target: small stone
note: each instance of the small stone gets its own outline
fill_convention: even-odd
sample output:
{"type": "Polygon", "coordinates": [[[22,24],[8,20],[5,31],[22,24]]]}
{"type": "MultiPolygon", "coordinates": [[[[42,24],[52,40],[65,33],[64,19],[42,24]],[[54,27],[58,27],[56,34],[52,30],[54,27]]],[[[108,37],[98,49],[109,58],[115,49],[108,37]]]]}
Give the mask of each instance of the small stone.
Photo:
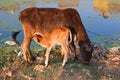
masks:
{"type": "Polygon", "coordinates": [[[72,72],[73,72],[73,69],[69,70],[72,72]]]}
{"type": "Polygon", "coordinates": [[[13,76],[12,75],[12,72],[10,71],[9,71],[5,74],[9,77],[13,76]]]}
{"type": "Polygon", "coordinates": [[[115,61],[119,61],[120,59],[117,57],[115,57],[111,60],[115,61]]]}
{"type": "Polygon", "coordinates": [[[110,78],[112,77],[110,74],[106,75],[110,78]]]}
{"type": "Polygon", "coordinates": [[[98,70],[100,70],[104,67],[100,66],[99,65],[98,70]]]}
{"type": "Polygon", "coordinates": [[[11,46],[13,46],[17,44],[13,41],[7,41],[3,43],[11,46]]]}
{"type": "Polygon", "coordinates": [[[36,65],[34,68],[34,70],[43,72],[43,69],[46,68],[42,65],[36,65]]]}
{"type": "Polygon", "coordinates": [[[4,71],[8,69],[6,67],[2,67],[2,71],[3,69],[4,71]]]}
{"type": "Polygon", "coordinates": [[[36,59],[40,61],[43,61],[45,59],[41,57],[37,57],[36,59]]]}
{"type": "Polygon", "coordinates": [[[21,56],[23,54],[22,51],[19,51],[18,54],[18,56],[21,56]]]}
{"type": "Polygon", "coordinates": [[[111,59],[110,64],[112,65],[116,65],[116,66],[120,64],[120,59],[117,57],[115,57],[111,59]]]}

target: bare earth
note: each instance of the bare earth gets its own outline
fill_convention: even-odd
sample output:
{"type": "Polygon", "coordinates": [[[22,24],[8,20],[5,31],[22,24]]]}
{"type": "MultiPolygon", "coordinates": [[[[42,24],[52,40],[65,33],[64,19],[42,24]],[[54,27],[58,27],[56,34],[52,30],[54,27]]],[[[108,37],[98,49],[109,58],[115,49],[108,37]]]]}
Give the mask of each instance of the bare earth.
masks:
{"type": "MultiPolygon", "coordinates": [[[[16,58],[11,58],[12,55],[8,54],[7,55],[9,59],[9,60],[8,64],[0,69],[0,80],[119,80],[120,78],[120,54],[108,54],[107,56],[107,60],[98,61],[94,58],[92,59],[90,64],[89,65],[85,65],[83,64],[79,61],[75,61],[71,59],[69,59],[68,63],[63,68],[61,67],[62,61],[62,59],[59,54],[51,54],[51,59],[50,57],[49,65],[48,67],[44,67],[44,54],[40,55],[40,57],[37,57],[37,59],[33,64],[29,66],[24,64],[22,59],[20,57],[16,56],[16,58]]],[[[12,53],[16,54],[15,52],[12,53]]]]}

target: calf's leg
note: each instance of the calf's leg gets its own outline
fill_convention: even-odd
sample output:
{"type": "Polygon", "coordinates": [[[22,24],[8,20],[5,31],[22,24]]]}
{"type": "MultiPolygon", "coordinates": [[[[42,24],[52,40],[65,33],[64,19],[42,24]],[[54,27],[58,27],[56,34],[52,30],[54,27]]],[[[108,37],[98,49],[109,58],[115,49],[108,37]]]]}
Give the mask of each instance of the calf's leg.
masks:
{"type": "Polygon", "coordinates": [[[64,43],[62,46],[62,52],[64,53],[62,53],[64,56],[62,66],[63,68],[68,59],[68,48],[64,43]]]}
{"type": "Polygon", "coordinates": [[[48,65],[49,58],[51,47],[47,47],[45,57],[46,57],[45,62],[45,67],[49,66],[48,65]]]}

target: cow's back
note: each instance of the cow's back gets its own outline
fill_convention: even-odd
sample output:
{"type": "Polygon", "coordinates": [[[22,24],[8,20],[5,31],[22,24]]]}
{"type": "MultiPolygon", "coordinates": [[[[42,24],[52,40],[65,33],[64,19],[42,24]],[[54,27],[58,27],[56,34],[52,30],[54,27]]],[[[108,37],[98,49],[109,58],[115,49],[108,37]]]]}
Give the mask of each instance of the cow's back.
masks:
{"type": "Polygon", "coordinates": [[[67,9],[65,9],[65,15],[67,16],[68,14],[68,19],[66,21],[70,19],[69,24],[68,22],[68,26],[71,26],[70,30],[71,28],[71,32],[74,28],[75,33],[76,32],[79,43],[81,41],[85,41],[89,42],[90,41],[88,37],[87,33],[83,25],[79,14],[75,9],[69,8],[67,9]]]}
{"type": "Polygon", "coordinates": [[[89,39],[85,30],[81,21],[80,17],[78,13],[75,9],[70,8],[66,9],[50,8],[38,8],[34,7],[32,8],[28,8],[24,10],[20,13],[19,19],[21,20],[22,24],[26,23],[31,25],[27,27],[29,28],[30,27],[32,28],[34,32],[31,31],[32,33],[39,32],[43,34],[44,33],[50,30],[56,26],[64,25],[68,26],[72,26],[72,30],[75,29],[73,30],[77,33],[77,37],[79,41],[89,41],[89,39]]]}

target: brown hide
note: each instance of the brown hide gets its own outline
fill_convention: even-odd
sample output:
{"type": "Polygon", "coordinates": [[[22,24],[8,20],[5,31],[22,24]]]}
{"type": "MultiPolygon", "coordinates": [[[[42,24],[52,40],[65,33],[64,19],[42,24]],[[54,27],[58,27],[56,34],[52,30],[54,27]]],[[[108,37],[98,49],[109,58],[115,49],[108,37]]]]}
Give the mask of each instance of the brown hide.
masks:
{"type": "MultiPolygon", "coordinates": [[[[77,36],[77,40],[79,44],[80,47],[80,42],[85,41],[83,42],[88,42],[88,43],[90,42],[88,36],[84,27],[81,21],[80,17],[78,13],[75,9],[69,8],[65,9],[51,8],[41,8],[31,7],[33,8],[28,8],[22,11],[21,12],[19,18],[19,19],[21,22],[23,26],[24,36],[24,40],[22,46],[23,51],[24,55],[24,59],[27,60],[26,55],[26,51],[30,57],[30,59],[32,59],[32,55],[30,49],[30,45],[32,38],[33,34],[37,32],[42,33],[40,34],[44,34],[44,33],[49,31],[55,27],[58,26],[63,25],[70,26],[72,27],[69,27],[72,33],[72,34],[76,34],[77,36]]],[[[80,52],[80,54],[83,54],[87,59],[88,57],[86,55],[84,55],[84,52],[80,52]]],[[[92,54],[90,53],[85,53],[88,54],[92,54]]],[[[92,57],[89,57],[89,59],[90,58],[92,57]]],[[[86,58],[85,60],[87,60],[86,58]]],[[[84,59],[83,60],[84,62],[84,59]]]]}
{"type": "Polygon", "coordinates": [[[47,32],[42,35],[40,34],[42,33],[35,33],[33,37],[33,38],[37,43],[43,47],[47,48],[46,49],[46,53],[45,56],[46,54],[45,66],[47,66],[48,65],[49,55],[52,47],[55,47],[57,45],[61,45],[61,55],[64,56],[63,60],[64,58],[62,66],[64,66],[68,59],[69,52],[68,54],[69,50],[69,44],[72,40],[72,36],[71,31],[67,28],[63,26],[59,26],[61,27],[57,27],[48,32],[47,32]],[[70,37],[70,40],[67,39],[70,37]]]}
{"type": "Polygon", "coordinates": [[[26,27],[23,27],[31,30],[27,30],[25,31],[24,29],[25,32],[30,31],[30,33],[33,33],[38,32],[42,33],[46,32],[50,30],[56,26],[63,25],[70,26],[74,27],[74,28],[78,35],[78,39],[84,41],[88,41],[89,39],[85,30],[81,21],[80,17],[78,13],[75,9],[70,8],[66,9],[48,8],[38,8],[32,7],[34,8],[29,8],[24,10],[20,13],[19,20],[23,23],[21,24],[26,24],[26,27]]]}

